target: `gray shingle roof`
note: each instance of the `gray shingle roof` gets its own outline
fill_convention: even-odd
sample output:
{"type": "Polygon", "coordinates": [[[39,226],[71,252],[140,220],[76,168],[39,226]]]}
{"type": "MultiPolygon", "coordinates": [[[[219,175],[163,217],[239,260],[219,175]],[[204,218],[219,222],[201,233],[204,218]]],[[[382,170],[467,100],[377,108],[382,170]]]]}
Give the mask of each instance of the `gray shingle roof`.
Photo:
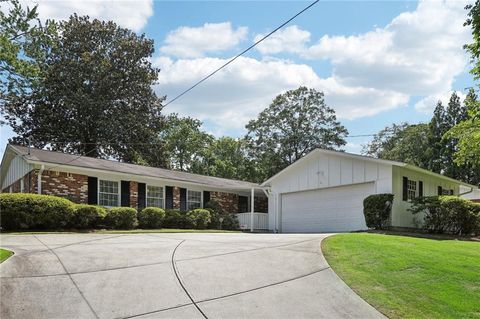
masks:
{"type": "MultiPolygon", "coordinates": [[[[58,152],[45,150],[34,148],[30,148],[30,155],[28,155],[28,147],[10,144],[9,146],[18,154],[23,156],[28,161],[35,161],[68,166],[103,170],[107,171],[124,173],[142,176],[156,177],[157,178],[181,181],[206,185],[215,188],[238,189],[248,189],[252,187],[260,187],[255,183],[229,179],[208,176],[145,166],[125,163],[116,161],[86,157],[58,152]]],[[[44,169],[50,169],[47,165],[44,169]]]]}

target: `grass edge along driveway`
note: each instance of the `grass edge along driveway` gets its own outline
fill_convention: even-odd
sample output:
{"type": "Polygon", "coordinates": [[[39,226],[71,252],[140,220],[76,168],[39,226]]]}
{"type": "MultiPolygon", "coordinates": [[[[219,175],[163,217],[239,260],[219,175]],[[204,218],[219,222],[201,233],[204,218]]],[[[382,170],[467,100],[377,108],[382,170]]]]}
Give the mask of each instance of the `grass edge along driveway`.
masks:
{"type": "Polygon", "coordinates": [[[0,263],[4,262],[7,259],[14,254],[12,253],[14,252],[5,249],[1,249],[0,247],[0,263]]]}
{"type": "Polygon", "coordinates": [[[449,240],[438,240],[388,235],[360,233],[358,234],[341,234],[326,238],[322,243],[322,250],[332,269],[361,297],[389,318],[480,318],[480,242],[449,240]]]}

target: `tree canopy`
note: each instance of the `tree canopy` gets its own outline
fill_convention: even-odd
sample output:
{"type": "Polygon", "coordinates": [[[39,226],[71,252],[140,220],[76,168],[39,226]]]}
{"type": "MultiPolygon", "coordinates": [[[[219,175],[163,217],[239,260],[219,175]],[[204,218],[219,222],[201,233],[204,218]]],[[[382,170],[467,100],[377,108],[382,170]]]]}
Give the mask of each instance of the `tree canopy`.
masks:
{"type": "Polygon", "coordinates": [[[152,88],[157,79],[159,70],[151,66],[150,58],[154,51],[153,41],[126,29],[120,27],[113,22],[105,22],[83,16],[72,15],[69,20],[59,23],[55,43],[51,46],[45,59],[44,79],[31,88],[31,92],[6,105],[9,123],[18,136],[12,141],[25,144],[29,141],[37,147],[47,146],[53,149],[95,157],[113,157],[126,161],[134,161],[142,151],[145,144],[150,142],[162,127],[164,121],[161,114],[162,106],[162,98],[157,97],[152,88]]]}

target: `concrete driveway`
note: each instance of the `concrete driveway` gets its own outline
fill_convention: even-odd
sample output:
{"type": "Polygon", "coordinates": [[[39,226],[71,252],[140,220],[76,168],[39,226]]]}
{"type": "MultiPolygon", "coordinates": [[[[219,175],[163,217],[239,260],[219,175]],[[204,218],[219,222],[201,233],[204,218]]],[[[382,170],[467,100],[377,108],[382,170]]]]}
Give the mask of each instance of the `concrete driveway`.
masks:
{"type": "Polygon", "coordinates": [[[131,234],[124,235],[74,234],[30,235],[1,235],[1,246],[14,251],[16,255],[0,265],[1,283],[1,318],[255,318],[384,318],[381,314],[360,298],[341,281],[329,267],[320,251],[320,242],[327,235],[301,234],[194,234],[180,233],[176,234],[131,234]]]}

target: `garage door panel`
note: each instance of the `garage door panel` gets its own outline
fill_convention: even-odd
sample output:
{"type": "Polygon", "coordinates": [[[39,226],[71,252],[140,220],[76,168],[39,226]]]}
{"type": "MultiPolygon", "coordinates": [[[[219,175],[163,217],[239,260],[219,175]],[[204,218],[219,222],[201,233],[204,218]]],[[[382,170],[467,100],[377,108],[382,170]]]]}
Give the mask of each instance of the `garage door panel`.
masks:
{"type": "Polygon", "coordinates": [[[282,211],[281,215],[282,227],[282,232],[335,232],[350,231],[366,229],[363,213],[363,202],[364,198],[373,193],[374,187],[373,183],[360,184],[292,193],[286,194],[282,194],[282,211]]]}

